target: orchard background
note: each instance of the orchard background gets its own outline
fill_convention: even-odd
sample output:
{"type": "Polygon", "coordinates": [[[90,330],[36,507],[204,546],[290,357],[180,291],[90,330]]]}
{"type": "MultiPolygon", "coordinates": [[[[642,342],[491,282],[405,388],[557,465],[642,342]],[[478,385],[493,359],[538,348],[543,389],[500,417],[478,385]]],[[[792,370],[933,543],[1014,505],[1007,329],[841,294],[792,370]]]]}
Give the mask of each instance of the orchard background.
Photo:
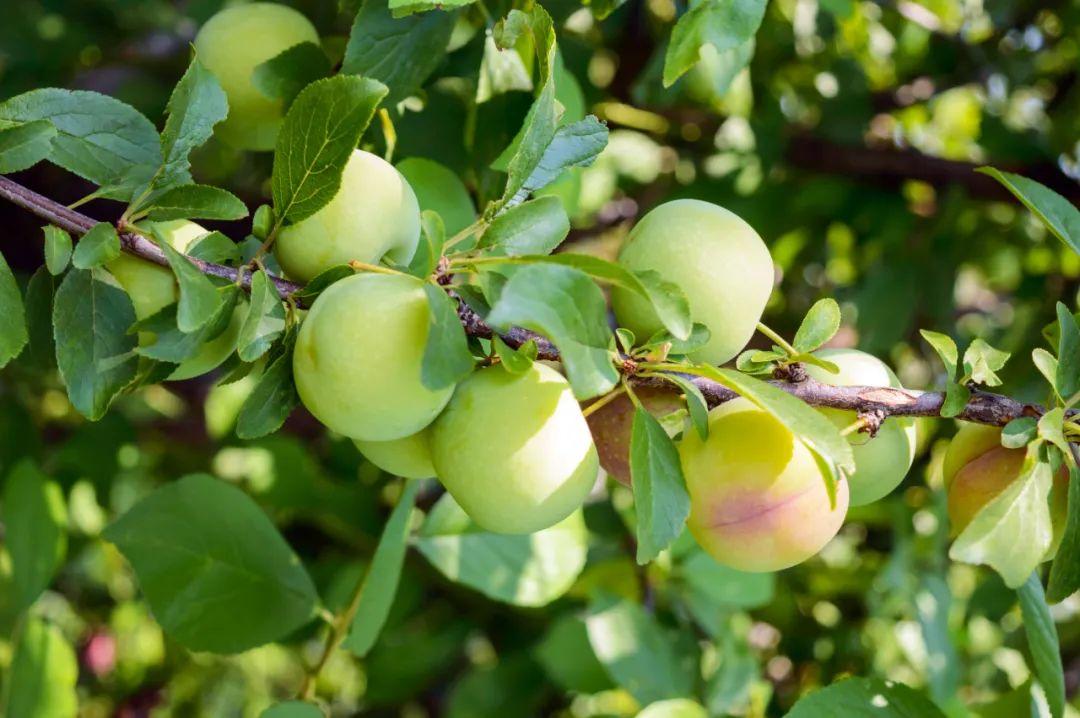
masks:
{"type": "Polygon", "coordinates": [[[1080,679],[1080,479],[1075,466],[1080,386],[1080,281],[1080,8],[1076,3],[750,0],[548,2],[323,0],[253,8],[274,21],[223,21],[221,1],[6,0],[0,18],[0,515],[0,711],[11,718],[178,716],[624,717],[781,716],[1075,716],[1080,679]],[[802,458],[797,510],[760,535],[733,544],[696,519],[727,466],[694,458],[735,406],[770,430],[739,434],[751,476],[777,455],[774,434],[802,458]],[[746,221],[730,232],[748,241],[727,263],[687,254],[688,234],[731,216],[681,198],[719,205],[746,221]],[[559,388],[559,424],[519,466],[500,453],[511,433],[554,412],[523,381],[559,388]],[[642,273],[620,251],[648,211],[664,206],[652,229],[677,276],[642,273]],[[898,440],[875,500],[855,500],[866,449],[898,440]],[[846,348],[872,353],[896,372],[829,385],[846,348]],[[574,484],[566,506],[533,506],[506,485],[574,484]],[[411,435],[438,415],[430,440],[382,453],[373,443],[411,435]],[[593,446],[572,396],[584,401],[604,466],[624,480],[594,474],[593,446]],[[722,370],[701,360],[707,335],[732,345],[722,370]],[[297,328],[349,291],[314,341],[297,328]],[[818,543],[773,550],[759,543],[805,528],[818,543]],[[333,380],[294,357],[335,355],[333,380]],[[729,303],[702,310],[688,276],[729,303]],[[758,234],[772,260],[743,266],[758,234]],[[479,427],[469,424],[466,394],[488,411],[479,427]],[[658,332],[621,304],[650,307],[658,332]],[[573,446],[587,458],[563,472],[573,446]]]}

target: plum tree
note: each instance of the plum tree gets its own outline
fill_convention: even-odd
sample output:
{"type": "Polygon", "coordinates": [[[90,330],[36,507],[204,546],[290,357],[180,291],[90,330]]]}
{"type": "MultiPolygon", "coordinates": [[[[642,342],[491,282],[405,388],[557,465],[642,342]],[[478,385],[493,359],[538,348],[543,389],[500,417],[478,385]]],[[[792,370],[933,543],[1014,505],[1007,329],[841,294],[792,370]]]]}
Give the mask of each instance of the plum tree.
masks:
{"type": "MultiPolygon", "coordinates": [[[[171,270],[124,252],[105,266],[130,297],[137,319],[146,319],[179,299],[178,284],[171,270]]],[[[221,334],[207,342],[193,355],[180,364],[168,378],[172,380],[187,379],[207,373],[220,365],[234,351],[246,311],[246,303],[237,303],[229,324],[221,334]]],[[[208,230],[197,224],[184,219],[153,223],[158,232],[171,246],[183,252],[199,237],[206,234],[208,230]]],[[[151,333],[143,332],[139,335],[140,343],[147,346],[156,340],[151,333]]]]}
{"type": "Polygon", "coordinates": [[[695,431],[686,432],[678,448],[692,504],[687,526],[697,542],[720,563],[748,572],[769,572],[793,566],[816,554],[839,530],[848,508],[848,488],[845,480],[838,483],[836,506],[831,508],[824,479],[812,452],[779,420],[743,397],[725,403],[709,412],[709,437],[703,441],[695,431]]]}
{"type": "MultiPolygon", "coordinates": [[[[629,460],[629,452],[635,407],[632,401],[624,394],[588,415],[587,421],[596,446],[601,467],[612,477],[625,485],[630,485],[631,479],[629,460]]],[[[662,416],[683,408],[684,404],[678,393],[671,388],[643,386],[635,389],[635,394],[644,407],[655,416],[662,416]]]]}
{"type": "Polygon", "coordinates": [[[567,381],[554,369],[536,362],[526,371],[515,375],[497,366],[479,370],[461,383],[443,414],[433,423],[431,445],[435,472],[449,492],[476,523],[490,531],[502,533],[531,533],[556,524],[580,506],[596,481],[599,466],[597,454],[584,417],[567,381]]]}
{"type": "Polygon", "coordinates": [[[298,394],[309,411],[327,427],[350,438],[365,441],[386,441],[403,438],[420,431],[433,421],[449,400],[454,387],[432,390],[421,383],[421,365],[428,329],[428,300],[421,281],[411,276],[364,273],[335,282],[315,300],[298,333],[293,359],[293,372],[298,394]]]}
{"type": "MultiPolygon", "coordinates": [[[[892,491],[905,477],[913,462],[917,443],[917,433],[914,420],[909,417],[891,417],[884,422],[874,438],[868,439],[867,434],[855,433],[848,436],[855,457],[856,471],[849,478],[850,505],[859,506],[879,500],[892,491]]],[[[821,349],[814,355],[838,365],[840,372],[833,374],[818,366],[807,364],[806,371],[813,379],[836,386],[883,386],[902,388],[898,378],[886,364],[872,355],[853,349],[821,349]]],[[[818,410],[840,428],[846,427],[856,420],[856,412],[824,408],[818,410]]]]}
{"type": "Polygon", "coordinates": [[[330,202],[313,215],[297,223],[283,228],[276,239],[275,254],[283,269],[295,280],[307,282],[326,269],[353,261],[376,263],[385,255],[394,262],[405,265],[413,256],[420,236],[420,211],[416,196],[409,184],[398,170],[381,158],[366,151],[355,150],[347,162],[338,192],[330,202]]]}
{"type": "Polygon", "coordinates": [[[416,479],[432,477],[436,475],[432,462],[430,440],[430,426],[418,432],[399,439],[387,441],[366,441],[354,440],[355,444],[362,454],[373,464],[384,471],[400,477],[416,479]]]}
{"type": "MultiPolygon", "coordinates": [[[[688,298],[692,319],[707,326],[711,334],[708,343],[693,354],[692,358],[717,364],[730,360],[746,345],[756,328],[772,289],[774,269],[768,249],[752,227],[735,214],[717,205],[698,200],[684,199],[664,203],[646,214],[632,230],[619,258],[620,263],[633,271],[652,270],[680,287],[688,298]]],[[[620,325],[630,329],[641,339],[649,338],[663,327],[648,302],[632,292],[616,287],[612,291],[612,305],[620,325]]]]}
{"type": "MultiPolygon", "coordinates": [[[[959,535],[970,523],[981,509],[1019,477],[1026,454],[1025,449],[1010,449],[1001,445],[1001,430],[996,427],[964,422],[948,446],[942,468],[947,495],[947,508],[953,536],[959,535]]],[[[1064,467],[1054,478],[1049,500],[1054,530],[1053,540],[1047,558],[1053,558],[1062,539],[1067,520],[1069,473],[1064,467]]]]}
{"type": "Polygon", "coordinates": [[[252,83],[252,75],[257,66],[296,45],[306,42],[319,43],[317,30],[302,14],[287,6],[274,3],[257,2],[227,8],[214,15],[201,28],[194,41],[195,50],[200,60],[218,79],[227,96],[229,111],[227,118],[215,128],[216,135],[227,143],[239,149],[262,151],[273,149],[283,116],[282,100],[267,97],[252,83]]]}

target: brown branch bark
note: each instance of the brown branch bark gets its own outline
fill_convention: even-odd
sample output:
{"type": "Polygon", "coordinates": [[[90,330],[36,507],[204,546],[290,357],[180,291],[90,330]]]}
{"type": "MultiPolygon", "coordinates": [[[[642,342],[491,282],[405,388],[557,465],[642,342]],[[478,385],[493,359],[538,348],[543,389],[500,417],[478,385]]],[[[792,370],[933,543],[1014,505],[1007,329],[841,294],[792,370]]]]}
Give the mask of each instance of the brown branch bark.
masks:
{"type": "MultiPolygon", "coordinates": [[[[772,384],[812,405],[886,416],[939,416],[945,396],[941,393],[866,386],[834,387],[806,377],[797,381],[775,380],[772,384]]],[[[58,227],[78,236],[84,234],[98,222],[91,218],[64,206],[4,176],[0,176],[0,196],[58,227]]],[[[1001,426],[1018,417],[1041,415],[1042,407],[1022,403],[1006,396],[976,390],[958,418],[974,422],[1001,426]]],[[[509,346],[516,348],[531,340],[537,344],[539,359],[559,360],[558,350],[547,338],[523,328],[515,327],[499,335],[509,346]]],[[[123,250],[159,265],[168,266],[164,254],[154,242],[137,234],[122,232],[120,237],[123,250]]],[[[246,289],[250,289],[250,272],[188,257],[205,274],[240,283],[246,289]]],[[[715,382],[701,377],[686,375],[701,391],[710,407],[734,399],[738,394],[715,382]]],[[[490,339],[495,333],[474,310],[459,300],[459,315],[467,335],[490,339]]],[[[303,286],[282,278],[270,276],[283,297],[299,292],[303,286]]],[[[633,381],[645,384],[660,382],[658,378],[635,377],[633,381]]]]}

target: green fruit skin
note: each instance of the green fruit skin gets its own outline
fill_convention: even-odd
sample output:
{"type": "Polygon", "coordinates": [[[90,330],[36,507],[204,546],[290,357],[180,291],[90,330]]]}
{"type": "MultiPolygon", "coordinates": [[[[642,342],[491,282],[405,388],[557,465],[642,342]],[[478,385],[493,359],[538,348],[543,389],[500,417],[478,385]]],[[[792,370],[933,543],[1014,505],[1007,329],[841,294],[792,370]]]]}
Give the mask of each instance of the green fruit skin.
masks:
{"type": "Polygon", "coordinates": [[[331,267],[355,261],[371,264],[377,263],[384,255],[397,264],[407,264],[415,252],[420,234],[420,210],[415,193],[401,173],[380,157],[361,150],[355,150],[346,164],[340,188],[332,200],[313,215],[280,231],[275,244],[275,254],[281,266],[291,278],[305,283],[331,267]]]}
{"type": "MultiPolygon", "coordinates": [[[[179,289],[174,276],[170,269],[128,254],[122,254],[105,266],[130,297],[137,319],[146,319],[179,299],[179,289]]],[[[246,304],[239,301],[227,328],[219,335],[202,346],[197,353],[180,364],[167,379],[178,381],[202,375],[219,366],[234,351],[246,311],[246,304]]],[[[169,244],[183,253],[195,239],[207,233],[206,229],[196,223],[185,220],[154,222],[154,226],[169,244]]],[[[140,331],[139,340],[144,347],[155,342],[154,334],[140,331]]]]}
{"type": "MultiPolygon", "coordinates": [[[[947,504],[952,536],[957,536],[967,527],[982,508],[1019,477],[1026,455],[1025,449],[1011,449],[1001,446],[1001,428],[965,422],[949,444],[943,463],[943,475],[947,496],[947,504]]],[[[1069,472],[1064,467],[1054,478],[1049,498],[1050,510],[1054,531],[1051,545],[1045,560],[1053,558],[1059,547],[1067,524],[1069,472]]]]}
{"type": "Polygon", "coordinates": [[[512,534],[531,533],[555,525],[581,506],[598,477],[599,461],[586,422],[566,380],[555,370],[537,362],[527,371],[514,375],[497,366],[480,370],[461,383],[446,409],[433,426],[431,445],[435,472],[451,495],[478,525],[492,532],[512,534]]]}
{"type": "MultiPolygon", "coordinates": [[[[719,365],[733,358],[744,348],[754,332],[770,295],[774,279],[774,268],[768,249],[753,228],[735,214],[715,204],[684,198],[662,204],[645,215],[632,230],[619,258],[620,263],[630,270],[652,270],[681,287],[689,302],[692,319],[705,325],[711,332],[709,343],[691,355],[692,359],[719,365]]],[[[633,293],[615,286],[612,291],[612,304],[619,325],[631,329],[640,339],[647,339],[663,327],[648,302],[633,293]]]]}
{"type": "Polygon", "coordinates": [[[740,397],[710,411],[708,437],[704,442],[696,432],[686,431],[678,449],[691,500],[688,528],[701,547],[720,563],[747,572],[774,572],[802,562],[819,552],[839,531],[848,507],[847,481],[838,482],[836,507],[831,509],[824,479],[812,453],[781,422],[746,399],[740,397]]]}
{"type": "Polygon", "coordinates": [[[227,97],[229,108],[228,117],[215,127],[216,136],[237,149],[257,151],[273,150],[283,117],[283,104],[281,100],[265,97],[252,83],[252,75],[256,67],[294,46],[306,42],[319,43],[317,30],[302,14],[284,5],[260,2],[230,7],[217,13],[204,24],[194,40],[195,51],[202,64],[216,76],[227,97]]]}
{"type": "Polygon", "coordinates": [[[456,174],[443,165],[425,158],[413,157],[401,161],[396,167],[414,191],[421,211],[431,210],[437,212],[443,221],[447,240],[474,223],[476,214],[472,200],[465,185],[456,174]]]}
{"type": "MultiPolygon", "coordinates": [[[[855,473],[849,477],[850,506],[861,506],[877,501],[892,492],[905,478],[914,460],[917,444],[917,432],[914,419],[910,417],[892,417],[885,420],[874,439],[862,433],[849,434],[848,440],[852,447],[856,465],[855,473]]],[[[833,374],[820,367],[809,364],[804,365],[808,375],[820,382],[836,386],[883,386],[902,388],[898,378],[888,366],[872,355],[853,349],[823,349],[815,352],[815,356],[836,364],[840,370],[839,374],[833,374]]],[[[832,409],[818,409],[839,428],[845,428],[858,419],[855,412],[832,409]]]]}
{"type": "Polygon", "coordinates": [[[428,300],[421,281],[411,276],[366,273],[346,278],[332,285],[316,299],[300,329],[293,357],[294,377],[299,396],[309,411],[327,427],[351,439],[365,441],[389,441],[415,434],[432,422],[450,399],[454,387],[431,391],[421,383],[421,368],[428,328],[428,300]]]}
{"type": "Polygon", "coordinates": [[[430,436],[430,427],[419,432],[396,440],[374,442],[368,441],[353,441],[368,461],[387,473],[404,478],[419,479],[434,477],[436,473],[432,463],[430,436]]]}

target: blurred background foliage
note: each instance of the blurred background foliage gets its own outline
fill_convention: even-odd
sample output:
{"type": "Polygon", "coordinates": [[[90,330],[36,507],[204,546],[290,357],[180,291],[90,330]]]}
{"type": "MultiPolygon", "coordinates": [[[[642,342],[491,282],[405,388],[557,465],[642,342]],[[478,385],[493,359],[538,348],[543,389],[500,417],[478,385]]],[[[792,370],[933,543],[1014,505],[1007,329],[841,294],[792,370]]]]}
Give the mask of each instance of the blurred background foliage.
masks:
{"type": "MultiPolygon", "coordinates": [[[[634,219],[664,200],[686,196],[717,202],[746,218],[769,243],[779,275],[765,321],[788,335],[814,300],[833,295],[841,303],[845,324],[834,344],[863,348],[891,361],[907,387],[932,388],[941,370],[916,334],[919,327],[952,333],[963,343],[979,336],[1016,356],[1005,372],[1004,392],[1032,402],[1043,399],[1029,356],[1059,300],[1076,310],[1080,260],[975,167],[986,163],[1030,176],[1080,203],[1080,3],[1009,0],[772,0],[752,54],[703,52],[701,62],[669,89],[661,83],[666,37],[686,4],[680,0],[630,0],[599,20],[609,3],[544,2],[559,30],[558,91],[569,121],[594,112],[611,127],[610,145],[593,167],[571,171],[551,189],[575,220],[568,247],[613,257],[634,219]]],[[[337,651],[320,680],[335,716],[633,716],[645,702],[597,660],[581,611],[591,601],[623,598],[644,607],[680,658],[702,666],[691,670],[711,715],[780,716],[806,691],[847,674],[881,676],[926,689],[951,715],[1002,718],[1026,712],[1030,674],[1015,596],[991,571],[949,563],[939,458],[953,428],[948,421],[921,422],[922,456],[903,485],[886,500],[851,512],[846,527],[819,557],[774,577],[735,576],[686,542],[645,570],[635,565],[624,522],[631,496],[621,487],[586,507],[588,563],[567,594],[543,608],[512,607],[449,581],[413,551],[387,629],[364,662],[337,651]]],[[[153,386],[122,399],[104,421],[87,424],[72,410],[50,366],[25,355],[0,374],[0,472],[33,455],[62,488],[68,512],[67,561],[39,606],[78,649],[82,716],[253,716],[299,684],[301,658],[318,654],[315,626],[286,641],[230,658],[188,653],[168,640],[154,623],[121,556],[99,537],[104,525],[155,486],[192,471],[210,471],[247,489],[279,524],[314,576],[329,608],[342,602],[374,549],[393,485],[353,449],[298,411],[278,437],[242,443],[230,431],[248,381],[217,388],[207,379],[153,386]]],[[[113,94],[159,120],[199,24],[221,7],[221,0],[4,0],[0,28],[0,98],[46,85],[113,94]]],[[[463,10],[448,55],[422,93],[395,112],[395,161],[414,156],[437,160],[463,178],[479,207],[502,187],[491,164],[519,127],[531,100],[527,68],[506,67],[484,50],[485,22],[510,10],[505,0],[463,10]]],[[[241,154],[212,142],[195,157],[195,178],[230,188],[254,207],[268,198],[270,155],[241,154]]],[[[26,277],[42,260],[36,220],[1,204],[3,255],[26,277]]],[[[329,55],[340,56],[357,3],[353,0],[292,2],[317,25],[329,55]]],[[[1070,701],[1080,688],[1080,599],[1075,596],[1053,608],[1061,637],[1070,701]]],[[[80,179],[41,164],[21,180],[69,203],[89,191],[80,179]]],[[[10,593],[0,589],[0,635],[10,636],[16,609],[10,593]]],[[[115,218],[116,206],[94,201],[86,210],[98,218],[115,218]]],[[[382,152],[385,137],[375,122],[366,140],[382,152]]],[[[9,662],[12,646],[0,638],[0,666],[9,662]]],[[[625,646],[647,664],[651,647],[625,646]]],[[[246,226],[215,225],[239,238],[246,226]]],[[[0,582],[11,571],[0,553],[0,582]]]]}

